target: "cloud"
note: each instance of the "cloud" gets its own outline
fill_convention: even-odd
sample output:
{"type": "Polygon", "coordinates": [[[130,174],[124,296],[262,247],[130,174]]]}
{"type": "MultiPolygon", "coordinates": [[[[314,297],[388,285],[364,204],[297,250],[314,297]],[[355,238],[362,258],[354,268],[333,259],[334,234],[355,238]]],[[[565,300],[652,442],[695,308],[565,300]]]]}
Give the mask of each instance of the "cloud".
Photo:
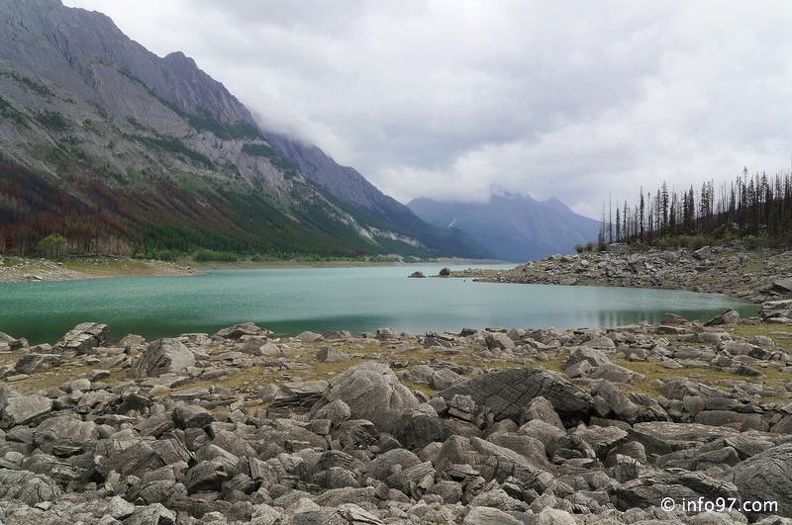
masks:
{"type": "Polygon", "coordinates": [[[792,4],[783,1],[735,2],[712,1],[622,2],[537,1],[409,0],[397,3],[363,0],[281,2],[277,0],[192,1],[70,0],[66,3],[103,11],[133,38],[161,55],[178,49],[195,58],[200,67],[225,84],[266,125],[312,141],[341,163],[353,166],[384,191],[404,201],[419,195],[480,201],[495,186],[541,198],[556,196],[580,212],[597,218],[607,198],[636,200],[640,186],[652,190],[665,180],[674,187],[700,186],[702,181],[730,179],[745,167],[771,173],[784,169],[791,151],[788,135],[792,88],[792,4]]]}

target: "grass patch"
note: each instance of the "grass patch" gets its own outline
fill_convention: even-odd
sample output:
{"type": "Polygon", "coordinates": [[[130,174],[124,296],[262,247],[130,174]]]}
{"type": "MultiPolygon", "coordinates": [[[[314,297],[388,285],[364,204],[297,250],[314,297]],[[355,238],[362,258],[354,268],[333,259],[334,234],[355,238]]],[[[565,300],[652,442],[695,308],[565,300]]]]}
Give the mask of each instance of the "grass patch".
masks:
{"type": "Polygon", "coordinates": [[[733,335],[740,338],[748,339],[754,336],[762,336],[769,337],[775,343],[775,347],[788,353],[792,353],[792,326],[760,323],[761,324],[738,324],[732,331],[733,335]]]}
{"type": "Polygon", "coordinates": [[[5,256],[0,259],[0,265],[4,267],[12,267],[17,265],[22,264],[23,260],[22,258],[11,256],[5,256]]]}
{"type": "MultiPolygon", "coordinates": [[[[33,373],[30,377],[7,384],[12,388],[23,394],[34,394],[40,391],[58,388],[63,385],[81,377],[92,373],[98,367],[66,363],[58,367],[54,367],[43,371],[33,373]]],[[[114,384],[120,383],[129,379],[129,371],[116,369],[111,371],[110,377],[97,381],[97,383],[114,384]]]]}

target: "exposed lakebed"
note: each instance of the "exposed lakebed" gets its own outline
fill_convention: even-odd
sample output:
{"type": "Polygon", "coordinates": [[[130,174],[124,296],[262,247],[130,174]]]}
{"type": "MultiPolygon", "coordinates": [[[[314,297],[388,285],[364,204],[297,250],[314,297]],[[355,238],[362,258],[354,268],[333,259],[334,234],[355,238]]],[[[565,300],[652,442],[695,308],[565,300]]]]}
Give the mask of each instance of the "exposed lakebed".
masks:
{"type": "Polygon", "coordinates": [[[431,331],[457,331],[466,326],[547,327],[609,327],[642,321],[659,322],[667,311],[692,319],[705,320],[727,308],[735,308],[743,315],[754,315],[758,307],[725,296],[678,291],[616,288],[480,283],[469,279],[407,278],[414,270],[435,276],[441,268],[438,264],[382,267],[273,269],[217,271],[191,277],[139,277],[60,282],[7,284],[0,287],[0,329],[17,337],[27,337],[32,343],[55,340],[74,325],[89,320],[110,324],[116,337],[136,332],[148,338],[185,332],[211,332],[238,322],[253,321],[274,331],[293,334],[305,330],[345,329],[357,334],[385,326],[412,333],[431,331]]]}

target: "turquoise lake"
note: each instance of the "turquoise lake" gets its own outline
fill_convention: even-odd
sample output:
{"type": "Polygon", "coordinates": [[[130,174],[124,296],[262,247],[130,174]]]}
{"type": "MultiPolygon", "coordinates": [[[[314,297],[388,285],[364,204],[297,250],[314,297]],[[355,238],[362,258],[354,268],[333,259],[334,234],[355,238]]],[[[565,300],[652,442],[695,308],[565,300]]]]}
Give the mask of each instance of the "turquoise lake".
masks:
{"type": "Polygon", "coordinates": [[[149,339],[189,332],[208,332],[249,320],[278,333],[295,334],[305,330],[347,329],[356,334],[387,326],[411,333],[431,331],[458,331],[464,327],[482,328],[489,327],[556,328],[617,326],[641,321],[658,322],[667,311],[692,319],[706,320],[727,308],[737,308],[743,315],[754,315],[758,307],[723,296],[676,291],[613,288],[481,283],[467,279],[407,278],[415,270],[436,276],[442,265],[412,265],[383,267],[271,269],[214,271],[203,275],[184,277],[141,277],[0,285],[0,330],[33,343],[54,342],[77,323],[88,321],[109,323],[113,338],[120,338],[129,333],[137,333],[149,339]]]}

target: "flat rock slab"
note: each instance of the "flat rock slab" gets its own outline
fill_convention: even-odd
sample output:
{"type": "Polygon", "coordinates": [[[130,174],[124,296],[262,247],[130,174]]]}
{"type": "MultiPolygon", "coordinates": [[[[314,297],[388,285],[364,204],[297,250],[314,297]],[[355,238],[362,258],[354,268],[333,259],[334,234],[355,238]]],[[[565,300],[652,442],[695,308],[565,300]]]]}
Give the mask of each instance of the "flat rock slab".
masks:
{"type": "Polygon", "coordinates": [[[700,444],[716,438],[725,437],[738,433],[738,431],[732,428],[693,423],[678,423],[658,421],[636,423],[630,431],[630,435],[645,446],[647,453],[667,454],[675,451],[694,447],[700,444]]]}
{"type": "Polygon", "coordinates": [[[8,422],[10,427],[16,425],[25,424],[40,416],[47,414],[53,409],[53,401],[49,398],[37,395],[30,395],[26,396],[10,397],[3,411],[3,420],[8,422]]]}
{"type": "Polygon", "coordinates": [[[591,396],[560,376],[541,368],[521,368],[504,370],[487,374],[478,378],[451,387],[439,393],[448,402],[456,395],[471,395],[477,404],[489,407],[494,414],[496,420],[509,419],[519,422],[523,408],[534,398],[541,396],[548,400],[563,419],[584,419],[593,411],[593,400],[591,396]]]}

